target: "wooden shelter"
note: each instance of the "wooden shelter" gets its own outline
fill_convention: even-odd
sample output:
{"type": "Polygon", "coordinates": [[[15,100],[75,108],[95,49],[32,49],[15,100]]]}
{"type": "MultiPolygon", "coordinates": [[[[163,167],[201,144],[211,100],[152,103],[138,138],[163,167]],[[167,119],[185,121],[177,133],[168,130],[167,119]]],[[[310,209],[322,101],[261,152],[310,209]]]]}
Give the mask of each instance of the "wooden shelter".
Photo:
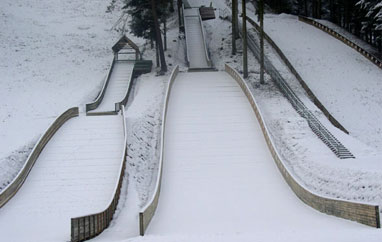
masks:
{"type": "Polygon", "coordinates": [[[126,36],[124,34],[112,48],[114,54],[114,58],[117,60],[121,58],[124,60],[130,60],[128,56],[131,55],[135,55],[134,61],[135,60],[141,60],[141,55],[139,49],[139,47],[131,40],[126,36]],[[121,56],[122,54],[123,56],[123,57],[121,56]]]}

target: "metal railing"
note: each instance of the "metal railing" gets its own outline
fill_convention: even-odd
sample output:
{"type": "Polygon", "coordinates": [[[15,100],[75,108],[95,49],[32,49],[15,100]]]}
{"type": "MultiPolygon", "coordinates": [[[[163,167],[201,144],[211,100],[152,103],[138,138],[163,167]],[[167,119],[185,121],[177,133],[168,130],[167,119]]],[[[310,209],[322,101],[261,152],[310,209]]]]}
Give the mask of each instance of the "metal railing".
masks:
{"type": "Polygon", "coordinates": [[[164,101],[164,105],[162,115],[161,133],[160,148],[160,153],[158,169],[158,174],[155,187],[154,192],[151,198],[148,202],[145,207],[142,208],[139,214],[139,223],[140,235],[144,235],[147,228],[151,220],[155,213],[157,207],[160,194],[161,186],[162,173],[163,169],[164,145],[164,137],[166,120],[167,110],[171,89],[174,82],[179,71],[179,66],[176,66],[172,72],[169,81],[166,92],[164,101]]]}
{"type": "Polygon", "coordinates": [[[95,213],[78,217],[71,218],[71,242],[83,241],[95,237],[103,231],[109,226],[114,214],[117,207],[120,196],[121,191],[122,183],[124,177],[126,165],[127,147],[127,140],[126,119],[124,109],[124,105],[121,108],[121,116],[123,124],[124,139],[123,148],[120,167],[119,172],[119,177],[118,181],[115,186],[113,196],[107,207],[102,211],[95,213]]]}
{"type": "MultiPolygon", "coordinates": [[[[264,66],[267,71],[284,95],[289,101],[293,107],[299,114],[301,116],[307,120],[308,124],[312,130],[329,148],[338,158],[342,159],[351,158],[355,158],[353,154],[339,141],[335,138],[333,134],[327,129],[321,123],[316,117],[305,105],[298,97],[286,82],[284,79],[266,56],[264,56],[264,66]]],[[[259,45],[253,36],[248,33],[248,46],[252,52],[253,52],[257,59],[260,59],[260,49],[259,45]]],[[[247,19],[250,19],[249,23],[254,24],[254,21],[247,17],[247,19]]]]}

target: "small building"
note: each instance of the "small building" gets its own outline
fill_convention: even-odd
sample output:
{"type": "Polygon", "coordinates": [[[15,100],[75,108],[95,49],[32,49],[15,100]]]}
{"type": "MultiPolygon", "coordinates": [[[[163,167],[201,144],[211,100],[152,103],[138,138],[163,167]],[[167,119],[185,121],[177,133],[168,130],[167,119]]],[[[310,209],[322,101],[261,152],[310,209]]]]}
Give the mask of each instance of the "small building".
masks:
{"type": "Polygon", "coordinates": [[[215,11],[213,7],[205,7],[203,6],[199,8],[200,15],[202,20],[204,21],[205,20],[215,19],[215,14],[214,10],[215,11]]]}
{"type": "Polygon", "coordinates": [[[126,36],[124,34],[112,48],[114,55],[115,60],[133,60],[137,61],[142,59],[141,54],[139,50],[139,47],[131,40],[126,36]],[[134,56],[133,57],[133,58],[130,57],[134,56]]]}

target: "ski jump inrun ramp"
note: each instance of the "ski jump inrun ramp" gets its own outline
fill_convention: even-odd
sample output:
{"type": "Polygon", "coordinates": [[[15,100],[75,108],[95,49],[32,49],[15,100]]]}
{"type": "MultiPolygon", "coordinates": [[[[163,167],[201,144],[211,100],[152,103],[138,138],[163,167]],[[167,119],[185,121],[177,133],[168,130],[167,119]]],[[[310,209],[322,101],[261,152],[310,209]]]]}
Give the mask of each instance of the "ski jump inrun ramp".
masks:
{"type": "Polygon", "coordinates": [[[210,60],[207,49],[205,39],[205,35],[203,25],[198,8],[183,8],[184,20],[185,33],[186,37],[187,53],[187,61],[189,65],[190,69],[210,69],[212,66],[211,60],[210,60]]]}
{"type": "Polygon", "coordinates": [[[337,231],[342,230],[347,233],[339,233],[339,238],[357,228],[357,224],[318,212],[300,201],[286,183],[277,168],[269,151],[259,124],[248,100],[237,83],[226,72],[194,72],[192,73],[180,73],[173,84],[169,100],[165,130],[162,182],[158,206],[154,216],[146,231],[146,235],[188,236],[214,236],[219,235],[230,241],[238,241],[238,236],[255,231],[258,238],[267,241],[276,241],[268,238],[304,238],[308,241],[327,241],[336,237],[337,231]],[[298,229],[298,235],[290,232],[298,229]]]}

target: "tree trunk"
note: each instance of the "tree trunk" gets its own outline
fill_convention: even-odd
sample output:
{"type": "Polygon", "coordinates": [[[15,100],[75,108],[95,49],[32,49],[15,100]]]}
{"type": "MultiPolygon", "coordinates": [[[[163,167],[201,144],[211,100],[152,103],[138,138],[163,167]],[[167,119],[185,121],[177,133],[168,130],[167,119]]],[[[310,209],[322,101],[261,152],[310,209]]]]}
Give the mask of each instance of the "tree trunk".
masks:
{"type": "Polygon", "coordinates": [[[159,55],[159,51],[158,44],[159,43],[155,42],[156,57],[156,66],[159,67],[160,67],[159,55]]]}
{"type": "Polygon", "coordinates": [[[308,17],[308,9],[307,0],[304,0],[304,8],[305,16],[308,17]]]}
{"type": "Polygon", "coordinates": [[[165,16],[163,21],[164,29],[164,51],[168,50],[167,49],[167,24],[166,26],[167,22],[166,18],[165,16]]]}
{"type": "Polygon", "coordinates": [[[162,40],[159,23],[157,14],[156,9],[156,5],[155,1],[157,0],[151,0],[151,4],[153,16],[155,30],[156,36],[156,42],[159,48],[159,53],[161,65],[161,72],[163,73],[167,72],[167,66],[165,61],[165,57],[164,53],[162,40]]]}
{"type": "Polygon", "coordinates": [[[232,55],[235,55],[236,53],[236,42],[237,28],[237,24],[236,22],[237,18],[237,14],[238,10],[237,7],[238,0],[232,0],[232,55]]]}

